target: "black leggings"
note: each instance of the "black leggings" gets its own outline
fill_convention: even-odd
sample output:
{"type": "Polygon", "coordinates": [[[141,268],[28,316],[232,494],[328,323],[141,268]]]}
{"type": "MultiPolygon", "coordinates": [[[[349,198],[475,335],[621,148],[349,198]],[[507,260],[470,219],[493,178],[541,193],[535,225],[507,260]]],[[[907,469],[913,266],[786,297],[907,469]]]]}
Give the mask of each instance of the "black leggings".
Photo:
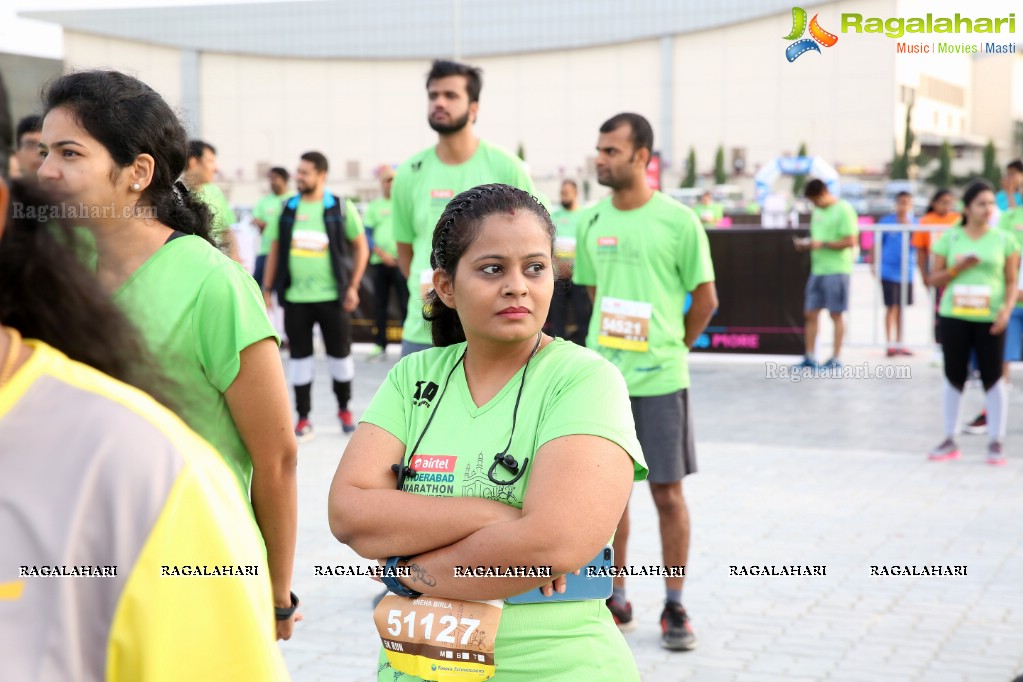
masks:
{"type": "Polygon", "coordinates": [[[964,388],[968,374],[968,368],[971,351],[975,353],[977,365],[985,391],[990,389],[1001,378],[1005,337],[1004,333],[995,336],[990,333],[991,322],[975,322],[940,316],[940,324],[945,376],[953,387],[960,391],[964,388]]]}
{"type": "Polygon", "coordinates": [[[382,263],[370,265],[371,279],[373,283],[375,336],[375,344],[381,347],[387,347],[387,332],[388,312],[392,288],[398,297],[398,306],[400,314],[399,320],[404,321],[408,302],[408,289],[406,280],[397,266],[388,266],[382,263]]]}
{"type": "Polygon", "coordinates": [[[319,323],[327,355],[336,358],[344,358],[350,355],[351,341],[350,314],[342,310],[341,303],[337,300],[332,301],[309,303],[284,303],[284,327],[289,342],[290,354],[293,359],[302,359],[313,355],[313,325],[319,323]]]}
{"type": "Polygon", "coordinates": [[[585,346],[586,338],[592,310],[592,304],[586,287],[575,284],[569,280],[556,280],[547,321],[546,329],[550,334],[572,341],[581,346],[585,346]],[[566,336],[568,310],[571,305],[576,328],[571,338],[566,336]]]}

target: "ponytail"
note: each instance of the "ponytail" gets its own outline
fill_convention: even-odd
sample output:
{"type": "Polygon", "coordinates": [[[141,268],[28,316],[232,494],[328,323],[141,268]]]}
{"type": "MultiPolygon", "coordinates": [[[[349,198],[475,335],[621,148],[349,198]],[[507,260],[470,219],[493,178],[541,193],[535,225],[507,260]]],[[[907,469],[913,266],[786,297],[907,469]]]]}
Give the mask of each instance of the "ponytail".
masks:
{"type": "Polygon", "coordinates": [[[467,341],[465,333],[456,310],[450,308],[443,303],[436,291],[431,289],[424,299],[423,314],[424,319],[430,322],[432,341],[435,347],[444,347],[467,341]]]}
{"type": "Polygon", "coordinates": [[[36,185],[15,180],[11,186],[11,201],[6,215],[0,215],[7,225],[0,240],[0,323],[15,328],[25,337],[40,340],[75,360],[149,393],[166,406],[171,407],[169,396],[173,391],[171,382],[163,375],[147,350],[139,333],[81,262],[80,256],[88,251],[76,231],[63,223],[47,218],[59,214],[59,209],[36,185]]]}
{"type": "Polygon", "coordinates": [[[150,187],[146,196],[153,206],[160,222],[184,233],[201,237],[214,246],[218,246],[212,231],[212,214],[208,206],[196,195],[188,190],[184,183],[178,179],[170,189],[150,187]]]}

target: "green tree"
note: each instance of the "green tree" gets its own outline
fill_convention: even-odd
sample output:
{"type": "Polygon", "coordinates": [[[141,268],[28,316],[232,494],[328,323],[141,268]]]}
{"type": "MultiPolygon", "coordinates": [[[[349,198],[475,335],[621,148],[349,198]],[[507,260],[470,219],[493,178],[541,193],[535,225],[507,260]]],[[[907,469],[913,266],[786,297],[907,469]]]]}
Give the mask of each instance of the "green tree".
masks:
{"type": "MultiPolygon", "coordinates": [[[[793,185],[792,192],[794,197],[801,197],[803,193],[803,189],[806,181],[806,174],[798,174],[793,176],[793,185]]],[[[807,157],[807,148],[805,142],[802,142],[799,147],[797,154],[799,157],[807,157]]]]}
{"type": "Polygon", "coordinates": [[[906,110],[905,131],[902,163],[905,170],[907,180],[912,163],[911,153],[915,142],[915,136],[913,132],[911,124],[913,105],[911,102],[906,110]]]}
{"type": "Polygon", "coordinates": [[[894,180],[908,179],[908,170],[904,154],[900,154],[893,146],[893,155],[890,167],[890,178],[894,180]]]}
{"type": "Polygon", "coordinates": [[[714,172],[715,184],[726,184],[728,180],[728,174],[725,165],[725,160],[723,147],[719,145],[715,155],[714,172]]]}
{"type": "Polygon", "coordinates": [[[680,188],[692,188],[696,186],[697,175],[696,168],[696,156],[694,148],[691,146],[687,158],[687,165],[686,172],[680,183],[680,188]]]}
{"type": "Polygon", "coordinates": [[[893,151],[893,160],[891,166],[890,177],[893,179],[909,179],[909,173],[912,162],[911,152],[915,141],[915,136],[911,126],[912,110],[913,106],[911,103],[907,108],[906,112],[904,141],[902,154],[893,151]]]}
{"type": "Polygon", "coordinates": [[[996,188],[1000,186],[1001,182],[1001,171],[997,162],[995,146],[993,140],[989,140],[983,151],[983,164],[982,177],[992,184],[996,188]]]}
{"type": "Polygon", "coordinates": [[[953,178],[951,170],[952,154],[952,149],[947,139],[945,140],[940,150],[938,157],[938,169],[927,178],[928,182],[937,187],[947,188],[953,184],[953,178]]]}

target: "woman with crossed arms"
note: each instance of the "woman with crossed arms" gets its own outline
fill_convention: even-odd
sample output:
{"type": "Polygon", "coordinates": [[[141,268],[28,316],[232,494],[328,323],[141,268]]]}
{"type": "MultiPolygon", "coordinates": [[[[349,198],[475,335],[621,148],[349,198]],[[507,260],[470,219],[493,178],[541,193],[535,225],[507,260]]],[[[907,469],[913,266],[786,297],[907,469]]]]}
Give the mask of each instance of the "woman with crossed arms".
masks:
{"type": "Polygon", "coordinates": [[[481,674],[473,679],[518,680],[639,680],[635,662],[602,599],[530,604],[503,603],[503,599],[542,587],[544,596],[564,589],[564,575],[582,568],[611,539],[634,482],[646,476],[623,378],[615,367],[590,350],[542,334],[554,287],[553,252],[555,229],[546,210],[525,191],[498,184],[476,187],[451,199],[433,235],[434,290],[428,295],[424,315],[431,323],[435,348],[404,357],[391,371],[363,417],[340,462],[329,496],[329,520],[334,535],[362,556],[407,570],[408,576],[385,582],[393,592],[378,605],[375,618],[385,647],[380,656],[379,680],[443,680],[472,664],[481,674]],[[550,566],[550,577],[456,577],[457,568],[469,566],[550,566]]]}

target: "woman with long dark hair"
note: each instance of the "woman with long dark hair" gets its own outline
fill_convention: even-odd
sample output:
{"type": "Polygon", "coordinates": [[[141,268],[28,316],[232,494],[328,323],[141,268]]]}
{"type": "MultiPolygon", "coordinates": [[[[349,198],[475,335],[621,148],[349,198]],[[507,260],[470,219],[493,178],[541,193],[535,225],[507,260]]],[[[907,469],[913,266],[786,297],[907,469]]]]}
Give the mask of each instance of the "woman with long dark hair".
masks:
{"type": "Polygon", "coordinates": [[[136,331],[70,249],[76,235],[53,217],[63,212],[32,183],[14,183],[11,202],[0,179],[0,529],[6,562],[0,568],[0,636],[4,680],[96,680],[165,682],[216,678],[267,681],[288,679],[275,636],[265,554],[246,503],[230,471],[212,447],[139,388],[157,394],[166,387],[136,331]],[[246,568],[227,579],[168,577],[198,565],[246,568]],[[230,613],[229,625],[209,614],[230,613]]]}
{"type": "Polygon", "coordinates": [[[178,385],[172,396],[184,421],[219,451],[247,495],[251,487],[252,508],[267,547],[275,604],[279,611],[278,636],[286,640],[292,632],[297,599],[290,590],[297,523],[296,450],[285,381],[278,351],[279,340],[266,315],[259,290],[246,271],[214,247],[208,208],[177,180],[186,167],[187,139],[183,126],[163,98],[141,81],[115,71],[84,71],[59,77],[46,88],[41,148],[45,159],[38,173],[40,183],[60,194],[66,213],[90,229],[96,244],[96,278],[140,331],[149,350],[178,385]]]}
{"type": "Polygon", "coordinates": [[[1003,445],[1007,421],[1007,402],[1002,372],[1006,327],[1016,303],[1019,260],[1019,245],[1012,233],[988,226],[995,207],[994,190],[987,182],[977,180],[964,191],[962,225],[947,229],[932,247],[935,261],[927,283],[943,289],[939,310],[946,382],[943,391],[943,424],[946,438],[928,454],[932,461],[955,459],[961,455],[956,441],[962,393],[966,382],[971,352],[975,356],[984,390],[988,425],[987,463],[994,465],[1006,464],[1003,445]]]}

